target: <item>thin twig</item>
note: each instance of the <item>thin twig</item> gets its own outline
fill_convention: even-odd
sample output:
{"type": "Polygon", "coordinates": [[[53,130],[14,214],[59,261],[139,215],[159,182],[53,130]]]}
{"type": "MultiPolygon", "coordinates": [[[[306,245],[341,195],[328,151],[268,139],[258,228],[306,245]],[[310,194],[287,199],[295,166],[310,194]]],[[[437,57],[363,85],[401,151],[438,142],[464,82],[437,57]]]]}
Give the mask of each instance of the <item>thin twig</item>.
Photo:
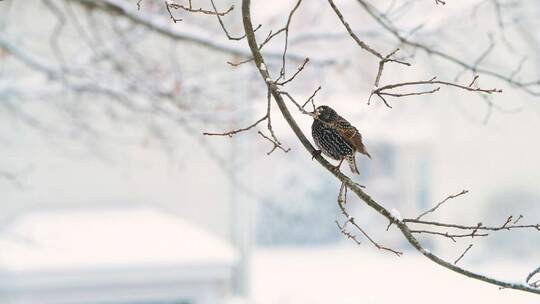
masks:
{"type": "MultiPolygon", "coordinates": [[[[366,231],[362,228],[355,222],[354,218],[349,215],[345,208],[347,193],[347,185],[344,183],[342,183],[338,196],[338,205],[342,213],[348,221],[366,237],[377,249],[391,252],[397,255],[399,258],[403,253],[387,247],[381,245],[376,242],[368,235],[366,231]]],[[[350,235],[344,234],[348,237],[350,235]]]]}
{"type": "Polygon", "coordinates": [[[276,84],[282,86],[292,81],[304,68],[309,61],[309,57],[308,59],[307,57],[295,73],[289,78],[281,82],[276,82],[276,84]]]}
{"type": "Polygon", "coordinates": [[[464,256],[471,248],[473,245],[474,244],[470,244],[460,256],[461,257],[459,257],[454,261],[454,265],[456,265],[464,256]]]}
{"type": "Polygon", "coordinates": [[[179,21],[183,21],[183,19],[182,18],[178,18],[174,17],[174,16],[171,10],[170,9],[170,5],[168,1],[166,0],[164,1],[166,8],[166,9],[169,15],[171,20],[175,23],[177,23],[179,21]]]}
{"type": "MultiPolygon", "coordinates": [[[[271,121],[271,100],[272,96],[270,90],[268,90],[267,95],[267,118],[268,116],[267,123],[267,128],[269,131],[275,145],[277,144],[281,148],[281,144],[274,132],[271,121]]],[[[287,152],[291,149],[290,148],[286,150],[282,148],[283,151],[287,152]]],[[[269,154],[272,152],[268,153],[269,154]]]]}
{"type": "MultiPolygon", "coordinates": [[[[471,67],[464,67],[462,71],[457,74],[454,79],[456,82],[465,72],[470,71],[473,73],[476,73],[476,71],[479,65],[493,50],[495,46],[495,43],[493,39],[493,35],[489,33],[489,38],[490,42],[487,49],[478,57],[472,65],[471,67]]],[[[469,85],[470,88],[473,85],[469,85]]],[[[477,78],[478,76],[474,77],[477,78]]],[[[474,78],[473,83],[475,79],[474,78]]]]}
{"type": "Polygon", "coordinates": [[[516,225],[524,216],[523,215],[519,215],[519,216],[513,223],[513,225],[516,225]]]}
{"type": "Polygon", "coordinates": [[[473,229],[484,231],[497,231],[501,230],[524,229],[535,229],[540,231],[540,224],[522,225],[512,225],[503,227],[502,225],[497,227],[493,226],[483,226],[481,222],[475,226],[465,225],[453,224],[438,222],[420,220],[412,219],[404,219],[403,221],[406,223],[411,223],[427,225],[459,229],[464,230],[475,230],[473,229]]]}
{"type": "Polygon", "coordinates": [[[192,4],[192,0],[188,0],[188,5],[187,7],[181,4],[174,3],[167,1],[166,2],[167,7],[170,7],[174,9],[181,9],[188,12],[195,13],[200,13],[208,15],[214,15],[222,17],[230,13],[234,9],[234,5],[231,5],[226,11],[220,12],[217,11],[214,5],[214,11],[208,10],[201,8],[196,8],[198,9],[193,8],[192,4]]]}
{"type": "Polygon", "coordinates": [[[312,103],[313,109],[314,111],[315,109],[314,98],[316,94],[320,91],[322,87],[320,85],[307,100],[302,106],[303,109],[310,101],[312,103]]]}
{"type": "MultiPolygon", "coordinates": [[[[283,95],[285,95],[291,101],[295,104],[299,111],[303,114],[309,115],[309,111],[308,113],[304,108],[304,107],[309,101],[309,98],[304,105],[304,106],[301,106],[291,95],[291,94],[285,91],[278,91],[278,94],[283,95]]],[[[319,89],[316,90],[316,91],[317,92],[319,89]]],[[[312,96],[314,96],[313,94],[312,96]]]]}
{"type": "Polygon", "coordinates": [[[391,59],[391,57],[395,55],[399,50],[399,47],[392,52],[387,55],[382,59],[379,62],[379,64],[377,74],[375,80],[374,86],[378,88],[379,84],[382,74],[384,67],[387,62],[396,62],[410,67],[410,63],[403,61],[402,61],[395,59],[391,59]]]}
{"type": "Polygon", "coordinates": [[[530,281],[533,277],[534,276],[538,273],[540,273],[540,267],[539,267],[533,271],[528,275],[526,279],[526,283],[530,285],[531,287],[536,288],[540,287],[540,280],[530,283],[530,281]]]}
{"type": "Polygon", "coordinates": [[[288,153],[291,149],[289,148],[285,149],[279,142],[277,142],[270,138],[265,135],[260,131],[258,131],[258,135],[259,134],[264,138],[271,142],[274,145],[272,149],[268,152],[267,151],[267,155],[269,155],[273,152],[274,152],[276,148],[277,148],[281,149],[284,153],[288,153]]]}
{"type": "MultiPolygon", "coordinates": [[[[340,225],[338,221],[336,219],[335,222],[342,234],[343,234],[348,238],[353,240],[357,245],[361,245],[361,241],[358,240],[356,235],[354,235],[350,232],[347,229],[346,231],[345,225],[340,225]]],[[[346,224],[348,222],[347,220],[346,224]]]]}
{"type": "Polygon", "coordinates": [[[396,97],[419,96],[417,95],[421,95],[430,94],[437,92],[441,89],[441,87],[437,87],[437,88],[431,90],[415,92],[407,93],[392,93],[382,92],[377,95],[380,97],[380,95],[396,97]]]}
{"type": "Polygon", "coordinates": [[[253,58],[249,58],[239,62],[235,62],[227,61],[227,64],[232,65],[230,66],[236,67],[249,62],[253,61],[253,58]]]}
{"type": "Polygon", "coordinates": [[[477,92],[481,92],[489,94],[496,93],[502,93],[502,89],[493,88],[491,89],[475,88],[454,83],[445,81],[436,80],[436,77],[431,78],[433,79],[423,81],[419,81],[405,82],[387,85],[380,87],[373,91],[373,94],[377,94],[385,90],[395,89],[393,88],[408,86],[438,84],[455,87],[469,91],[477,92]]]}
{"type": "Polygon", "coordinates": [[[496,88],[490,89],[486,89],[474,87],[466,86],[451,82],[443,81],[436,80],[436,76],[428,80],[420,81],[404,82],[393,84],[386,85],[381,87],[376,87],[371,93],[368,99],[368,105],[373,94],[374,95],[378,96],[385,104],[388,107],[392,108],[388,103],[383,96],[385,95],[388,96],[401,97],[415,95],[420,95],[432,93],[439,91],[439,87],[429,91],[424,91],[409,93],[389,93],[384,91],[390,90],[401,87],[424,85],[432,85],[439,84],[441,85],[459,88],[467,91],[478,92],[489,94],[496,93],[502,93],[502,90],[496,88]]]}
{"type": "Polygon", "coordinates": [[[435,211],[442,205],[448,201],[448,200],[456,198],[462,195],[464,195],[468,193],[468,190],[462,190],[461,192],[453,195],[450,195],[440,202],[435,206],[432,208],[420,214],[416,219],[417,220],[421,220],[419,219],[429,213],[431,213],[435,211]]]}
{"type": "Polygon", "coordinates": [[[328,0],[328,2],[341,22],[344,26],[349,34],[356,43],[363,49],[375,56],[381,60],[384,60],[384,56],[380,53],[375,50],[366,43],[359,38],[353,31],[341,12],[337,7],[333,1],[334,0],[328,0]]]}
{"type": "Polygon", "coordinates": [[[203,132],[203,135],[212,136],[227,136],[231,137],[236,134],[242,132],[247,131],[258,125],[261,122],[268,119],[268,114],[267,114],[261,118],[254,123],[247,127],[233,130],[228,132],[220,133],[203,132]]]}
{"type": "Polygon", "coordinates": [[[282,60],[282,66],[279,74],[280,74],[277,80],[279,81],[279,80],[284,78],[286,73],[286,56],[288,49],[288,44],[289,30],[293,15],[296,12],[302,1],[303,0],[298,0],[297,2],[289,14],[286,25],[284,28],[285,36],[284,42],[284,46],[282,60]]]}
{"type": "MultiPolygon", "coordinates": [[[[229,40],[237,41],[241,40],[245,38],[245,34],[241,36],[237,37],[235,37],[231,36],[227,29],[222,19],[221,20],[222,15],[219,13],[217,8],[214,2],[214,0],[210,0],[213,10],[217,18],[219,23],[225,34],[229,40]]],[[[255,32],[260,28],[262,27],[262,24],[259,24],[254,30],[255,32]]]]}
{"type": "Polygon", "coordinates": [[[488,236],[488,234],[486,233],[482,233],[478,234],[473,231],[472,233],[460,234],[453,234],[446,232],[440,232],[428,230],[411,230],[411,233],[423,234],[421,233],[436,235],[448,238],[452,240],[454,242],[456,242],[455,238],[461,238],[470,237],[472,238],[476,236],[488,236]]]}

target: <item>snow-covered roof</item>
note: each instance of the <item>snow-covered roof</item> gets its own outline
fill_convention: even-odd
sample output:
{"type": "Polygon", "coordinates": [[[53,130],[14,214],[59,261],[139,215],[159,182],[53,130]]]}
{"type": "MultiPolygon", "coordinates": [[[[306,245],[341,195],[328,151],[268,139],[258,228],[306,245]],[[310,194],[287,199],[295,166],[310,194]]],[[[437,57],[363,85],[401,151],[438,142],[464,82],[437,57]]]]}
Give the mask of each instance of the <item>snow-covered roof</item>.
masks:
{"type": "Polygon", "coordinates": [[[146,206],[124,207],[109,208],[74,208],[70,209],[28,212],[23,214],[0,229],[0,279],[2,274],[34,272],[38,271],[71,272],[81,270],[112,269],[151,267],[202,267],[212,269],[223,267],[230,268],[237,260],[237,253],[229,243],[175,216],[160,210],[146,206]]]}

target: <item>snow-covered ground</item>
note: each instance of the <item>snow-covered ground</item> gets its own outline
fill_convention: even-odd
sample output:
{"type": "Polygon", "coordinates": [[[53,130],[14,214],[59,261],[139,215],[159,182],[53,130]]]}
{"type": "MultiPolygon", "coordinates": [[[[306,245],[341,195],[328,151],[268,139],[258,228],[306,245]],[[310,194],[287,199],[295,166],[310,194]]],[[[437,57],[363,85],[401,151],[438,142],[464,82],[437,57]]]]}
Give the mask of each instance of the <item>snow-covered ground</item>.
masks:
{"type": "MultiPolygon", "coordinates": [[[[255,304],[279,304],[360,303],[364,304],[381,303],[435,303],[439,304],[472,303],[489,303],[536,304],[540,301],[538,296],[518,291],[500,289],[494,286],[456,274],[433,263],[413,252],[406,252],[401,258],[382,252],[378,252],[366,243],[359,247],[325,247],[294,249],[270,249],[258,250],[254,255],[252,282],[253,299],[255,304]]],[[[523,277],[523,271],[530,262],[514,260],[492,260],[487,264],[473,265],[475,270],[516,281],[523,277]]]]}

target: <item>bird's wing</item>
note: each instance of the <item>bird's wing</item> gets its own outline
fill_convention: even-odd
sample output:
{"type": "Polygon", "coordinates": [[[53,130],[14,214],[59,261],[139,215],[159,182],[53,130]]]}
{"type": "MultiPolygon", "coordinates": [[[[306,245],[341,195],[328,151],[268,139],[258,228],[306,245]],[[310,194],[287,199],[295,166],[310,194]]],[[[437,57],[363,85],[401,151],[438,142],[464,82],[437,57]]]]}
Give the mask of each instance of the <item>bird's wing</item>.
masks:
{"type": "Polygon", "coordinates": [[[334,127],[341,136],[351,145],[359,152],[371,158],[370,154],[367,151],[362,141],[362,137],[359,131],[346,120],[340,116],[334,123],[334,127]]]}

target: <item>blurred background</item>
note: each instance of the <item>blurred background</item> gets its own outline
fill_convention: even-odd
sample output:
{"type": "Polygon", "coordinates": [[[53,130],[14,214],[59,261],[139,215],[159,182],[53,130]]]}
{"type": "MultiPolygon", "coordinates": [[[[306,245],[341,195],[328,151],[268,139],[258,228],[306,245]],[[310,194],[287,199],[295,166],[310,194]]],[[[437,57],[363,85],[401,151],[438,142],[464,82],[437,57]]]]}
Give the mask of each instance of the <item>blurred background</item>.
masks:
{"type": "MultiPolygon", "coordinates": [[[[254,129],[231,137],[203,136],[202,132],[223,132],[250,125],[266,113],[266,89],[251,63],[231,66],[250,57],[246,41],[228,41],[214,16],[171,11],[181,21],[173,22],[162,0],[2,0],[0,10],[0,303],[171,304],[242,303],[388,303],[398,301],[421,303],[487,302],[492,303],[538,303],[538,296],[499,288],[447,271],[413,251],[399,232],[355,197],[349,197],[347,208],[376,241],[405,252],[401,258],[375,249],[366,239],[359,247],[341,234],[334,221],[342,220],[336,201],[340,184],[305,152],[276,109],[271,110],[274,131],[290,152],[276,151],[254,129]]],[[[540,222],[540,104],[538,83],[540,64],[540,2],[533,0],[448,0],[445,6],[429,1],[371,1],[406,37],[460,59],[479,71],[478,86],[503,89],[503,94],[484,95],[443,87],[437,94],[390,99],[391,110],[375,98],[367,105],[378,62],[354,43],[326,1],[303,1],[290,26],[288,72],[292,73],[307,56],[312,61],[287,89],[298,100],[306,100],[320,84],[315,103],[330,105],[359,128],[374,160],[358,157],[361,174],[352,178],[365,186],[367,192],[389,209],[397,208],[404,217],[413,217],[463,188],[471,192],[448,203],[425,219],[468,224],[502,225],[508,217],[523,215],[522,224],[540,222]],[[500,79],[481,71],[493,71],[508,78],[500,79]]],[[[522,282],[527,274],[540,265],[540,234],[536,231],[501,231],[484,238],[449,240],[441,237],[419,237],[426,248],[453,262],[471,242],[475,245],[460,262],[463,267],[505,280],[522,282]]],[[[433,78],[467,84],[478,74],[433,54],[403,45],[371,18],[356,0],[336,1],[354,31],[373,47],[385,54],[400,46],[399,56],[413,66],[386,65],[381,84],[433,78]]],[[[252,1],[253,23],[264,25],[257,32],[259,41],[284,25],[295,1],[252,1]]],[[[232,36],[241,36],[240,2],[215,1],[220,10],[234,3],[235,9],[223,19],[232,36]]],[[[272,75],[279,73],[283,40],[277,39],[264,48],[272,75]]],[[[306,134],[310,134],[311,119],[295,111],[296,118],[306,134]]],[[[210,1],[193,1],[193,7],[211,9],[210,1]]]]}

